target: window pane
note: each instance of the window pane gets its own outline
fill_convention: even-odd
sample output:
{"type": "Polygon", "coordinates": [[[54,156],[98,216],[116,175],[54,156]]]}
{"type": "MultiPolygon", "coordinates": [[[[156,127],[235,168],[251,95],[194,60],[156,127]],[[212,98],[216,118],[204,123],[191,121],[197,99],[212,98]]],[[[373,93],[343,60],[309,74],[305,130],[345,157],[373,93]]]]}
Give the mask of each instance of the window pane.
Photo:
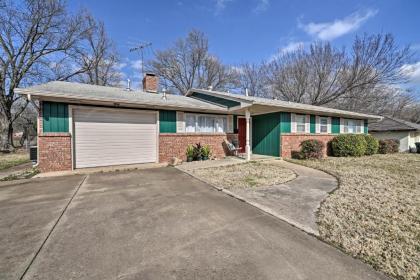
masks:
{"type": "Polygon", "coordinates": [[[214,132],[215,130],[215,118],[210,116],[206,116],[205,119],[206,117],[206,125],[205,132],[214,132]]]}
{"type": "Polygon", "coordinates": [[[328,131],[328,118],[320,118],[320,132],[323,133],[327,133],[328,131]]]}
{"type": "Polygon", "coordinates": [[[196,130],[195,115],[190,114],[186,114],[186,132],[195,132],[196,130]]]}
{"type": "Polygon", "coordinates": [[[304,115],[296,115],[295,119],[296,121],[296,128],[297,132],[304,132],[306,131],[305,126],[306,128],[306,116],[304,115]]]}
{"type": "Polygon", "coordinates": [[[206,126],[206,121],[205,116],[197,116],[197,132],[205,132],[206,126]]]}

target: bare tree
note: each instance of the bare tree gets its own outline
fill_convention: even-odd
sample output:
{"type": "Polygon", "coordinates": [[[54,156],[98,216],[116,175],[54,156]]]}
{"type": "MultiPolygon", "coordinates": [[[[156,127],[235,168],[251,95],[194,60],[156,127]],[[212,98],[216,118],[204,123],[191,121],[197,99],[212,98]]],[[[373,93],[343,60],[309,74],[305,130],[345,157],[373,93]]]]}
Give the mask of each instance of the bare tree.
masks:
{"type": "Polygon", "coordinates": [[[268,84],[266,72],[266,64],[264,63],[259,64],[251,63],[245,63],[236,68],[237,69],[241,90],[244,91],[248,89],[249,94],[253,96],[268,97],[270,92],[270,88],[268,84]]]}
{"type": "Polygon", "coordinates": [[[71,17],[67,15],[63,1],[28,1],[24,2],[21,6],[11,2],[5,2],[6,6],[0,10],[0,104],[2,108],[3,116],[3,121],[7,130],[5,139],[2,139],[3,148],[7,148],[12,145],[13,123],[25,109],[27,103],[25,102],[13,112],[11,107],[21,98],[15,94],[14,89],[23,84],[30,84],[33,78],[39,74],[38,70],[46,58],[53,56],[57,53],[70,52],[72,48],[81,37],[86,29],[80,17],[71,17]]]}
{"type": "Polygon", "coordinates": [[[391,34],[365,35],[361,37],[357,36],[353,44],[352,50],[349,54],[344,49],[340,50],[331,46],[330,42],[320,42],[311,44],[308,51],[301,49],[278,56],[268,67],[268,76],[275,96],[285,100],[307,103],[315,105],[323,105],[331,103],[341,97],[354,94],[368,94],[380,86],[403,83],[407,80],[400,69],[410,58],[409,48],[398,48],[391,34]]]}
{"type": "Polygon", "coordinates": [[[85,71],[76,76],[76,80],[83,83],[106,86],[117,86],[121,80],[121,73],[118,71],[117,66],[120,60],[113,41],[107,35],[103,22],[97,22],[91,15],[87,14],[84,21],[88,24],[89,28],[85,34],[82,46],[77,49],[75,60],[77,63],[79,69],[84,69],[85,71]]]}
{"type": "Polygon", "coordinates": [[[26,108],[28,102],[19,102],[21,97],[14,92],[15,88],[52,80],[77,80],[97,84],[114,84],[116,77],[112,71],[118,61],[111,51],[111,43],[104,31],[103,24],[95,22],[93,18],[87,13],[83,11],[71,16],[67,11],[64,0],[27,0],[21,3],[17,4],[12,1],[4,1],[4,6],[0,11],[0,104],[1,120],[0,143],[3,149],[8,149],[12,144],[13,124],[26,108]]]}
{"type": "Polygon", "coordinates": [[[180,39],[171,47],[165,50],[156,52],[154,59],[148,62],[147,67],[148,71],[154,72],[161,77],[161,83],[173,88],[178,94],[184,94],[190,89],[194,87],[199,88],[205,88],[212,86],[214,90],[221,89],[226,89],[235,86],[237,74],[232,67],[223,65],[217,57],[209,54],[208,49],[208,41],[204,33],[196,30],[192,30],[185,39],[180,39]]]}

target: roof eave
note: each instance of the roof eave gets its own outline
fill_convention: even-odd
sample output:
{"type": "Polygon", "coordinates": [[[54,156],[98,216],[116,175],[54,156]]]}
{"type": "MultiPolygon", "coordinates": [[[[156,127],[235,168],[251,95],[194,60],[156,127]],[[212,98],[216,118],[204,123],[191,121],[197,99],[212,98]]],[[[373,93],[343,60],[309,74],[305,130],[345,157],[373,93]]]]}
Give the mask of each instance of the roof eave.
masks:
{"type": "Polygon", "coordinates": [[[73,104],[88,105],[97,105],[117,107],[145,108],[160,109],[168,109],[188,111],[196,111],[212,113],[228,113],[227,108],[220,107],[220,109],[212,108],[199,107],[195,106],[194,107],[188,106],[179,106],[172,104],[158,104],[151,102],[132,102],[123,100],[113,99],[84,98],[69,96],[58,96],[50,94],[43,92],[25,89],[17,89],[16,93],[23,95],[31,96],[31,99],[46,101],[59,102],[65,102],[73,104]]]}

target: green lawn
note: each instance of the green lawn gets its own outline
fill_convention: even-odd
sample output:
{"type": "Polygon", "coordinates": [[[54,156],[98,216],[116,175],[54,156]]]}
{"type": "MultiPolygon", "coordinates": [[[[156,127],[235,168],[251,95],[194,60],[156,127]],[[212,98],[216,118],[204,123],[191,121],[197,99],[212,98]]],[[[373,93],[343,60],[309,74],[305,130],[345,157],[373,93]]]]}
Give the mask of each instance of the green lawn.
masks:
{"type": "Polygon", "coordinates": [[[7,153],[9,154],[4,153],[0,153],[0,170],[3,170],[24,163],[29,162],[29,157],[28,153],[17,152],[15,153],[7,153]]]}
{"type": "Polygon", "coordinates": [[[394,154],[392,155],[378,155],[355,158],[337,158],[331,157],[321,160],[292,160],[294,162],[325,171],[337,177],[339,181],[339,188],[331,194],[321,205],[318,215],[319,230],[322,238],[342,248],[350,254],[363,260],[378,269],[398,279],[420,279],[420,154],[394,154]]]}

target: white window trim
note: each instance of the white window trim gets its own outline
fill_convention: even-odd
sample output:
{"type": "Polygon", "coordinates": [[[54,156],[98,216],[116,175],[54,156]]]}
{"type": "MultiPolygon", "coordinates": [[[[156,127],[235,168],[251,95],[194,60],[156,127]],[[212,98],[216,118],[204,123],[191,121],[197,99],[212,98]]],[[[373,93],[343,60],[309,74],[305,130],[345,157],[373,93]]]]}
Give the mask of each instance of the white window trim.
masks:
{"type": "Polygon", "coordinates": [[[291,118],[292,119],[291,122],[292,123],[291,128],[291,132],[294,133],[299,133],[301,134],[306,133],[310,133],[310,115],[306,114],[300,114],[292,113],[291,118]],[[297,132],[297,126],[296,117],[297,115],[304,116],[305,118],[305,131],[303,132],[297,132]]]}
{"type": "Polygon", "coordinates": [[[305,116],[306,123],[305,121],[305,133],[310,133],[310,116],[311,115],[307,114],[305,116]]]}
{"type": "Polygon", "coordinates": [[[233,115],[228,115],[227,118],[227,133],[233,133],[233,126],[234,128],[233,121],[233,115]]]}
{"type": "Polygon", "coordinates": [[[360,119],[341,118],[340,118],[340,133],[345,133],[345,134],[349,133],[354,134],[364,134],[364,120],[360,119]],[[345,132],[345,122],[348,121],[355,121],[356,123],[356,131],[354,132],[345,132]],[[358,127],[360,127],[360,131],[358,133],[357,128],[358,127]]]}
{"type": "Polygon", "coordinates": [[[184,115],[184,120],[188,119],[187,118],[187,115],[195,115],[195,124],[197,128],[197,124],[198,126],[197,120],[199,116],[216,117],[221,117],[226,119],[226,131],[224,132],[203,132],[199,131],[189,132],[186,131],[187,126],[186,125],[186,120],[185,123],[185,127],[184,131],[187,133],[198,134],[225,134],[229,133],[228,130],[228,115],[207,114],[206,114],[190,112],[185,112],[184,115]]]}
{"type": "Polygon", "coordinates": [[[176,114],[176,123],[177,133],[181,133],[185,132],[185,113],[180,111],[177,111],[176,114]]]}

